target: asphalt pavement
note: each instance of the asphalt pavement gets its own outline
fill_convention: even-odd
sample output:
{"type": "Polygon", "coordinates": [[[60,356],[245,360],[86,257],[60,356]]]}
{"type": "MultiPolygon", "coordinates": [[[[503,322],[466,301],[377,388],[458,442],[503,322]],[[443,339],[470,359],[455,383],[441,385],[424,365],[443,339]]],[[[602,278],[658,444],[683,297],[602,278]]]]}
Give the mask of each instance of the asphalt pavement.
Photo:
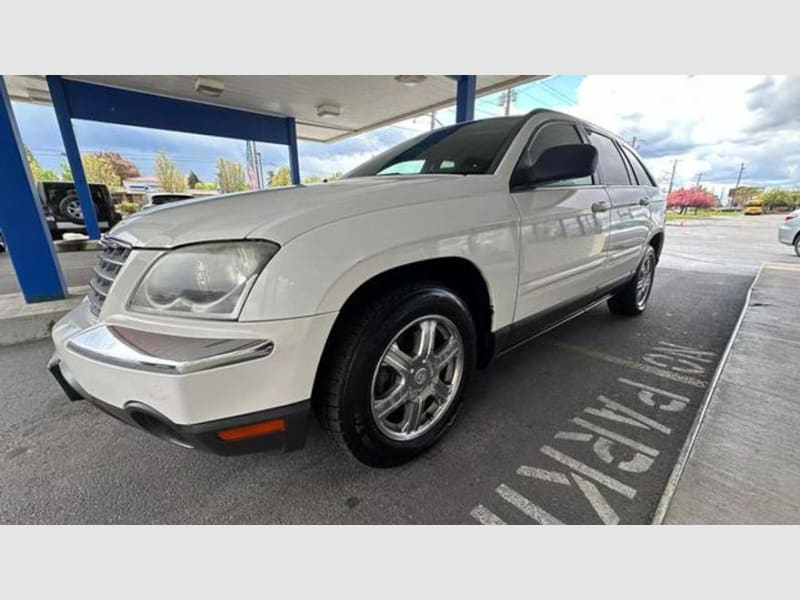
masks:
{"type": "Polygon", "coordinates": [[[457,422],[436,448],[408,465],[392,470],[369,469],[343,455],[314,423],[305,450],[281,456],[218,457],[176,447],[114,421],[84,402],[69,403],[43,368],[52,350],[48,341],[0,349],[0,523],[544,523],[649,523],[733,327],[763,252],[792,261],[791,248],[778,245],[774,233],[778,220],[768,218],[737,223],[716,222],[668,228],[665,249],[648,311],[637,319],[613,315],[602,306],[497,360],[488,370],[478,373],[457,422]]]}

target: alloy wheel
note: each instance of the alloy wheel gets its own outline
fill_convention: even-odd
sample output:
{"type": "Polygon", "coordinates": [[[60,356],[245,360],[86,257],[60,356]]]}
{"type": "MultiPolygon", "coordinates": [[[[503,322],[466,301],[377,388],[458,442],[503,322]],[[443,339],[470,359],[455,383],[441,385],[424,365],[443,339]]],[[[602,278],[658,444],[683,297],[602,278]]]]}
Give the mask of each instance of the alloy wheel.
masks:
{"type": "Polygon", "coordinates": [[[429,315],[417,319],[402,329],[390,342],[383,353],[374,371],[370,391],[371,412],[378,429],[389,438],[398,441],[408,441],[419,437],[440,421],[457,394],[464,370],[464,345],[459,331],[449,319],[440,315],[429,315]]]}

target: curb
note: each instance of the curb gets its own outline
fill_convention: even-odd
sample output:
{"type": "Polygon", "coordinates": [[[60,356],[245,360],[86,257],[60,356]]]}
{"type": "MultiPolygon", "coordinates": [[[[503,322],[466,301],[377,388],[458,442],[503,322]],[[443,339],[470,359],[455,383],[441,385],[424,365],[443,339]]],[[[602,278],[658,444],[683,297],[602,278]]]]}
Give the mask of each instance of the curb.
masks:
{"type": "Polygon", "coordinates": [[[69,288],[70,296],[66,299],[48,302],[26,305],[20,294],[9,294],[0,296],[0,348],[26,342],[40,340],[49,338],[53,325],[65,314],[81,303],[88,288],[69,288]]]}

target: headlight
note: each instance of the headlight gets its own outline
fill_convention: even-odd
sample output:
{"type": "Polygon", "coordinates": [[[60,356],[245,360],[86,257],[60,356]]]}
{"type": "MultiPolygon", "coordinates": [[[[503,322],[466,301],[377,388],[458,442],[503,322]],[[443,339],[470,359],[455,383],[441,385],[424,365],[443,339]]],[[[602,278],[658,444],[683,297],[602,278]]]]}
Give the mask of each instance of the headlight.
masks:
{"type": "Polygon", "coordinates": [[[168,251],[153,264],[138,285],[128,306],[134,311],[214,319],[236,319],[254,281],[279,248],[277,244],[264,241],[246,241],[197,244],[168,251]]]}

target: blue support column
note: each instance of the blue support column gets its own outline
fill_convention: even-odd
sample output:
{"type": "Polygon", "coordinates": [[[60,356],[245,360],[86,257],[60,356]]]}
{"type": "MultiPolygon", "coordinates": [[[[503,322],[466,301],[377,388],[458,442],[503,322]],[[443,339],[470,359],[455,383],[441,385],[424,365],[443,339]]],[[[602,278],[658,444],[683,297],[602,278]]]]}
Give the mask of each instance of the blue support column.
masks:
{"type": "Polygon", "coordinates": [[[474,120],[474,114],[476,91],[476,75],[459,75],[457,82],[456,115],[456,122],[462,122],[474,120]]]}
{"type": "Polygon", "coordinates": [[[291,180],[293,185],[298,185],[301,183],[300,174],[298,150],[296,134],[296,125],[294,117],[287,117],[286,119],[288,134],[288,143],[290,164],[291,180]]]}
{"type": "Polygon", "coordinates": [[[31,177],[4,80],[0,75],[0,225],[10,257],[26,302],[34,302],[66,298],[67,291],[38,196],[31,177]]]}
{"type": "Polygon", "coordinates": [[[75,185],[76,191],[79,199],[88,236],[93,239],[100,239],[100,232],[90,189],[83,168],[80,155],[72,125],[68,101],[64,90],[61,77],[49,75],[46,78],[62,138],[75,185]]]}

